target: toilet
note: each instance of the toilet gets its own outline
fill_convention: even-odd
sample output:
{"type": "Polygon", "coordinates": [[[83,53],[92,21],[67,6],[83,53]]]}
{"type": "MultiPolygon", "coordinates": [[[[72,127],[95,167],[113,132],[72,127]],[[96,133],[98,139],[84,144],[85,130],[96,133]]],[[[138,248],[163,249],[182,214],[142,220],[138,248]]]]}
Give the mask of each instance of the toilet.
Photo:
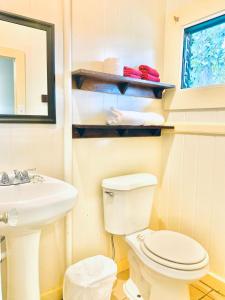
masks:
{"type": "Polygon", "coordinates": [[[125,240],[129,247],[128,256],[130,271],[130,277],[124,285],[124,291],[128,299],[133,300],[189,300],[189,284],[194,281],[198,280],[202,277],[207,274],[209,266],[209,259],[207,251],[195,240],[181,233],[168,230],[153,231],[148,229],[152,208],[154,192],[157,182],[156,176],[146,173],[133,174],[105,179],[102,181],[104,214],[104,224],[106,232],[116,235],[124,236],[125,240]]]}

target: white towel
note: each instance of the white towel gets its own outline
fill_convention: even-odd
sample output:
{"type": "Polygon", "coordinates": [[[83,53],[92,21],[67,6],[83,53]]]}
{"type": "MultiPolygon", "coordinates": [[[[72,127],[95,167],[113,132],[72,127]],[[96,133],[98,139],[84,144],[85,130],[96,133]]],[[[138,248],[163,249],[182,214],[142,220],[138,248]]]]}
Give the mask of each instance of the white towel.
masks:
{"type": "Polygon", "coordinates": [[[145,125],[145,126],[150,125],[162,125],[165,121],[164,117],[162,115],[152,112],[146,112],[126,111],[120,110],[113,108],[111,108],[111,115],[107,120],[107,124],[112,125],[134,125],[138,126],[145,125]]]}

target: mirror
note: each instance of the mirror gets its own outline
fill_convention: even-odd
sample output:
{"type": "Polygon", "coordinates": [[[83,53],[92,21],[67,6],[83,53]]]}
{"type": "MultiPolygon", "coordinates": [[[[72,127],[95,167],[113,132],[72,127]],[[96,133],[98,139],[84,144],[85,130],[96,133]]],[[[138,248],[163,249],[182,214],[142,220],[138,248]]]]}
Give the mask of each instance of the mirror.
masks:
{"type": "Polygon", "coordinates": [[[54,57],[54,25],[41,21],[39,21],[5,12],[0,12],[0,105],[0,122],[27,123],[56,123],[55,108],[55,90],[54,57]]]}

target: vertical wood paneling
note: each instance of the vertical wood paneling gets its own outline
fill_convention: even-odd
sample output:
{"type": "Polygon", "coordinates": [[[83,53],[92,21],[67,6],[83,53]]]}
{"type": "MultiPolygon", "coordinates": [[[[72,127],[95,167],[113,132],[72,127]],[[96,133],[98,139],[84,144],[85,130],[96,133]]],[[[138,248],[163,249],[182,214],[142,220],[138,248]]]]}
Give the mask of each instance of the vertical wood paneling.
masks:
{"type": "Polygon", "coordinates": [[[162,187],[159,192],[160,195],[158,199],[158,203],[156,204],[158,212],[159,221],[159,225],[160,229],[165,229],[163,228],[168,227],[168,205],[169,185],[169,174],[171,167],[172,156],[170,154],[173,140],[173,136],[167,135],[163,138],[163,147],[164,149],[168,149],[170,152],[164,151],[162,153],[162,164],[161,166],[163,171],[162,174],[161,185],[162,187]]]}
{"type": "Polygon", "coordinates": [[[172,153],[171,168],[173,168],[173,176],[169,176],[169,192],[170,196],[168,200],[166,201],[169,201],[168,206],[168,212],[167,210],[168,216],[168,225],[171,230],[175,230],[180,227],[180,216],[181,204],[179,191],[177,190],[177,186],[182,186],[183,177],[180,175],[181,171],[180,169],[183,164],[183,152],[180,151],[184,142],[184,140],[182,136],[176,136],[174,140],[174,144],[172,153]]]}
{"type": "Polygon", "coordinates": [[[214,168],[215,168],[213,180],[213,196],[211,200],[212,202],[212,216],[210,222],[211,222],[210,243],[210,249],[211,263],[212,271],[216,273],[225,278],[225,137],[216,137],[215,140],[216,140],[215,145],[214,168]]]}
{"type": "Polygon", "coordinates": [[[158,205],[158,214],[162,222],[168,229],[179,231],[192,237],[199,241],[209,251],[210,259],[211,271],[225,279],[225,180],[225,135],[220,137],[199,135],[177,135],[174,137],[164,137],[163,150],[163,158],[164,166],[163,170],[160,197],[158,205]]]}
{"type": "Polygon", "coordinates": [[[198,164],[198,179],[195,184],[196,188],[196,192],[195,201],[196,205],[195,216],[193,221],[194,225],[194,230],[193,235],[197,240],[201,240],[203,245],[209,250],[209,233],[211,228],[210,219],[212,207],[213,191],[214,162],[215,152],[215,138],[212,136],[198,136],[198,142],[199,152],[197,164],[198,164]]]}
{"type": "MultiPolygon", "coordinates": [[[[103,71],[103,60],[108,57],[118,57],[123,65],[135,66],[144,63],[152,64],[162,73],[164,29],[165,0],[152,1],[142,0],[140,5],[140,0],[117,0],[113,1],[103,0],[72,0],[72,7],[72,58],[73,70],[81,67],[103,71]]],[[[104,227],[103,216],[101,182],[103,178],[138,172],[151,172],[160,177],[161,144],[161,138],[133,138],[131,139],[96,139],[77,141],[73,142],[74,183],[79,191],[79,200],[74,212],[74,261],[78,260],[88,256],[95,255],[100,253],[110,255],[109,235],[106,234],[104,227]]],[[[79,115],[81,123],[94,124],[104,124],[106,120],[106,115],[112,105],[120,109],[142,111],[153,111],[162,112],[161,106],[163,102],[150,99],[139,99],[125,96],[105,95],[98,93],[84,92],[75,90],[73,94],[74,105],[74,115],[79,115]]],[[[116,260],[126,259],[126,250],[121,239],[116,239],[116,260]]]]}
{"type": "MultiPolygon", "coordinates": [[[[183,153],[183,169],[180,168],[180,175],[183,179],[182,180],[183,184],[182,185],[181,199],[180,222],[180,230],[185,233],[191,236],[193,235],[193,219],[195,212],[195,191],[196,187],[194,183],[197,178],[197,167],[198,145],[197,140],[198,142],[197,136],[184,136],[183,153]]],[[[176,161],[175,164],[179,162],[176,161]]]]}

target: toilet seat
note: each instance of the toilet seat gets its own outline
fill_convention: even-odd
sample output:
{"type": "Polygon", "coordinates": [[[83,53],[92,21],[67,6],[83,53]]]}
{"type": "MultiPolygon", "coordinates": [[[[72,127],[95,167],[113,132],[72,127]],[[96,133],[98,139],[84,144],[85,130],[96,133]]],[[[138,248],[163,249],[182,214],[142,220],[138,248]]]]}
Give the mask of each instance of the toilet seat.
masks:
{"type": "Polygon", "coordinates": [[[200,244],[196,241],[187,236],[177,232],[165,230],[160,230],[162,231],[149,232],[143,236],[139,236],[140,242],[140,246],[141,250],[149,259],[166,267],[179,270],[187,271],[191,271],[201,269],[208,264],[208,254],[200,244]]]}
{"type": "Polygon", "coordinates": [[[206,259],[202,263],[203,267],[197,269],[189,270],[185,269],[186,265],[181,265],[182,269],[178,269],[180,265],[176,264],[170,267],[168,261],[163,260],[160,264],[158,257],[154,260],[149,257],[144,252],[141,245],[143,242],[144,237],[155,232],[149,229],[144,229],[146,230],[141,231],[125,236],[125,240],[130,248],[130,253],[134,253],[138,258],[145,268],[151,272],[155,272],[163,276],[170,278],[181,280],[191,281],[195,281],[204,276],[208,272],[209,268],[209,260],[208,255],[206,251],[206,259]]]}

